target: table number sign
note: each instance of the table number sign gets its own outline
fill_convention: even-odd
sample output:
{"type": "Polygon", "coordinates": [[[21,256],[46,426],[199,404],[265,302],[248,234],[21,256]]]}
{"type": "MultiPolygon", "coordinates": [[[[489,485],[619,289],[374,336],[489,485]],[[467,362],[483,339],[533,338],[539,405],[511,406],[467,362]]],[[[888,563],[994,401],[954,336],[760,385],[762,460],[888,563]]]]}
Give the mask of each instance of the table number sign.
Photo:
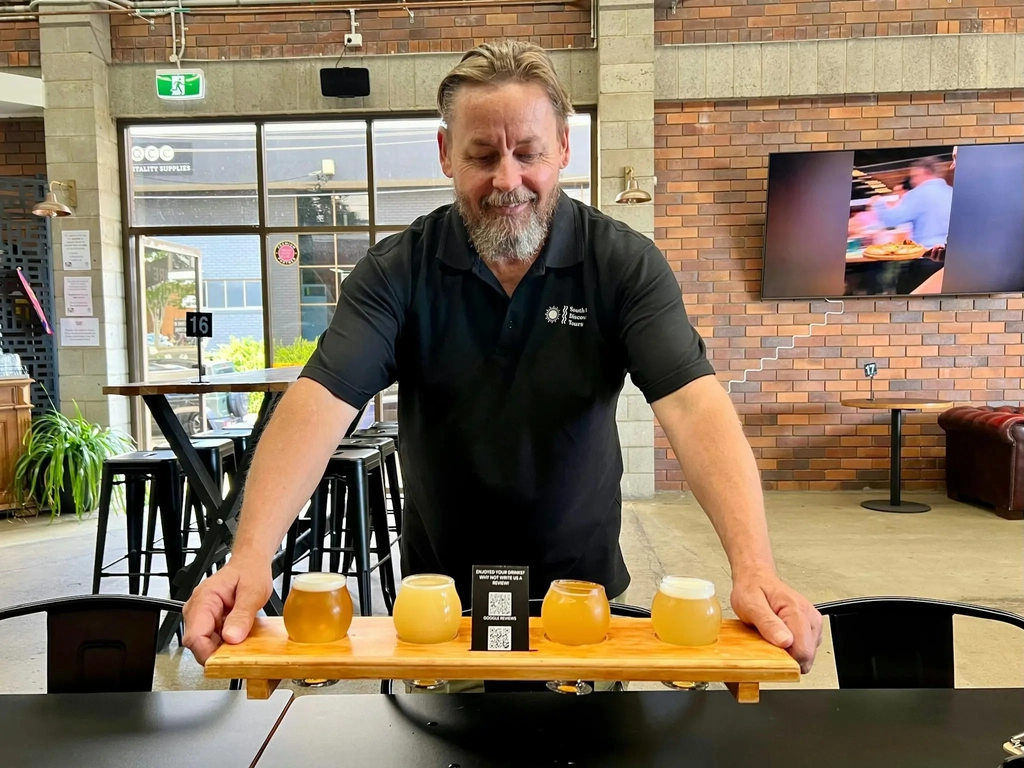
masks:
{"type": "Polygon", "coordinates": [[[203,372],[204,368],[202,356],[202,339],[213,337],[213,317],[211,312],[190,311],[185,313],[185,337],[190,338],[196,338],[198,372],[199,371],[198,381],[203,383],[203,372]]]}
{"type": "Polygon", "coordinates": [[[185,335],[189,338],[208,338],[213,336],[213,322],[212,313],[208,312],[186,312],[185,323],[185,335]]]}
{"type": "Polygon", "coordinates": [[[471,649],[475,651],[529,651],[529,568],[524,566],[474,566],[472,582],[472,638],[471,649]]]}
{"type": "Polygon", "coordinates": [[[863,368],[865,375],[869,380],[869,399],[874,400],[873,383],[873,379],[877,373],[877,363],[873,362],[869,362],[864,365],[863,368]]]}

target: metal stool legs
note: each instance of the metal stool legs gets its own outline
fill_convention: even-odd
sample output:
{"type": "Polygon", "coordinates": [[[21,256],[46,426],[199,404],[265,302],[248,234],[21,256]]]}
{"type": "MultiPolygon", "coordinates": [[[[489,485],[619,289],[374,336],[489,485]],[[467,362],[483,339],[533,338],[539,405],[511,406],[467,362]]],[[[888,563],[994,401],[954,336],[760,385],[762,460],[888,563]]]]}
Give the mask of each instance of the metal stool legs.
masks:
{"type": "Polygon", "coordinates": [[[113,469],[105,462],[102,468],[100,498],[99,502],[97,528],[97,535],[94,560],[92,587],[92,594],[98,594],[100,589],[101,575],[102,571],[113,483],[113,469]]]}

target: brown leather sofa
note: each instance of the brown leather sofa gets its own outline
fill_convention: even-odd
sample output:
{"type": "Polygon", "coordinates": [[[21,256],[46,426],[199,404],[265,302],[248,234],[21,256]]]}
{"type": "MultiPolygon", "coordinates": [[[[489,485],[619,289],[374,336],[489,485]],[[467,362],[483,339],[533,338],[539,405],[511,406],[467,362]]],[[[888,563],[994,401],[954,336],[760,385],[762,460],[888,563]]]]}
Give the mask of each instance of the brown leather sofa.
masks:
{"type": "Polygon", "coordinates": [[[977,502],[992,506],[998,515],[1007,519],[1024,519],[1024,408],[1005,406],[996,408],[988,407],[961,406],[950,409],[939,416],[938,423],[946,432],[946,481],[948,497],[956,501],[977,502]]]}

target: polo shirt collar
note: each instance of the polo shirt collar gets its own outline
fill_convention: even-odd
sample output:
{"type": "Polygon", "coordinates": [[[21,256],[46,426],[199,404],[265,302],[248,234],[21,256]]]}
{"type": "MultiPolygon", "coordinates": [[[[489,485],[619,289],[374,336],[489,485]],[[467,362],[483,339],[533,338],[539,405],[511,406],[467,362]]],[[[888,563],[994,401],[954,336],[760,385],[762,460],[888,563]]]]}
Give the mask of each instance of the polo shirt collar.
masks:
{"type": "MultiPolygon", "coordinates": [[[[578,212],[573,202],[565,192],[560,190],[548,237],[534,266],[535,271],[543,272],[546,267],[557,268],[568,267],[583,261],[582,242],[578,212]]],[[[437,256],[446,264],[457,269],[470,270],[479,257],[469,238],[464,222],[455,205],[451,205],[447,215],[448,223],[439,245],[437,256]]]]}

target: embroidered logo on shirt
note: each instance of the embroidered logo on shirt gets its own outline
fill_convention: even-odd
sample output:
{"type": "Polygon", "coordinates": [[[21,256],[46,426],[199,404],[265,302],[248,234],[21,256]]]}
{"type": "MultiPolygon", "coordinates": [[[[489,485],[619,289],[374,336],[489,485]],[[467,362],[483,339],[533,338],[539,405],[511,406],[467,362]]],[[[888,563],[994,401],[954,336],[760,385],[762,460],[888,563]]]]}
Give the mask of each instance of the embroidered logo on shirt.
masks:
{"type": "Polygon", "coordinates": [[[546,321],[551,324],[559,324],[568,325],[574,327],[582,327],[586,319],[588,309],[584,307],[574,307],[567,305],[560,306],[552,306],[547,309],[544,314],[546,321]]]}

